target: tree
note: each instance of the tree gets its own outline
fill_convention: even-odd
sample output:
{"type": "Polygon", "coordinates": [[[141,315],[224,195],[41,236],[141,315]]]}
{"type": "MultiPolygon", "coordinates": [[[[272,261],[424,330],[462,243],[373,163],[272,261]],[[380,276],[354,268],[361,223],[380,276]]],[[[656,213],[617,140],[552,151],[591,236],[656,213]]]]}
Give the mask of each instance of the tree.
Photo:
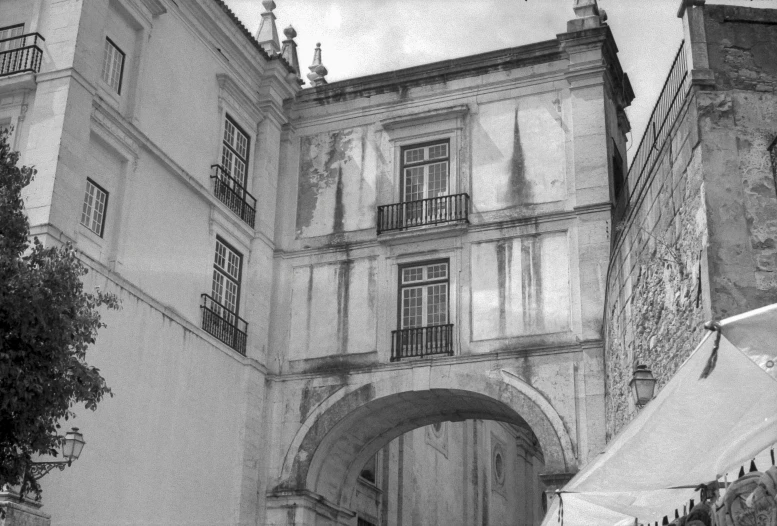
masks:
{"type": "MultiPolygon", "coordinates": [[[[24,210],[21,191],[33,178],[35,170],[29,167],[17,167],[19,153],[11,151],[6,130],[0,133],[0,485],[21,485],[33,458],[39,455],[57,455],[65,437],[59,433],[61,421],[76,416],[72,409],[75,404],[84,403],[86,408],[94,410],[105,394],[113,395],[98,370],[85,362],[86,351],[95,341],[98,329],[106,325],[100,321],[99,306],[118,309],[118,300],[114,295],[96,290],[95,294],[85,292],[81,278],[88,272],[71,245],[44,247],[37,239],[29,240],[29,223],[24,210]]],[[[41,492],[37,481],[27,477],[25,488],[39,501],[41,492]]]]}

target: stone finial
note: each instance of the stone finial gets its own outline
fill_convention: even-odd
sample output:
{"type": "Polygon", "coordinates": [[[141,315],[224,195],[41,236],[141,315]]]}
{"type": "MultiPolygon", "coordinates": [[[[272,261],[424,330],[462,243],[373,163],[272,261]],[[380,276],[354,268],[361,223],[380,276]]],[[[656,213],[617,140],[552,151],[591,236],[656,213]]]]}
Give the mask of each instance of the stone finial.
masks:
{"type": "Polygon", "coordinates": [[[328,72],[326,68],[322,63],[321,52],[321,44],[317,43],[314,55],[313,63],[309,67],[310,72],[307,76],[313,86],[318,86],[327,84],[325,77],[328,72]]]}
{"type": "Polygon", "coordinates": [[[301,73],[297,52],[297,45],[294,39],[297,35],[296,30],[290,25],[282,31],[287,39],[283,41],[283,45],[281,53],[282,57],[294,68],[297,77],[300,83],[302,82],[301,73]]]}
{"type": "Polygon", "coordinates": [[[275,0],[263,0],[262,4],[266,10],[262,14],[262,20],[255,36],[256,40],[268,54],[273,55],[279,53],[281,49],[279,39],[275,22],[276,18],[272,11],[276,8],[275,0]]]}
{"type": "Polygon", "coordinates": [[[577,18],[567,22],[567,32],[579,31],[602,26],[605,22],[607,18],[606,12],[598,7],[597,0],[574,0],[573,9],[577,18]]]}

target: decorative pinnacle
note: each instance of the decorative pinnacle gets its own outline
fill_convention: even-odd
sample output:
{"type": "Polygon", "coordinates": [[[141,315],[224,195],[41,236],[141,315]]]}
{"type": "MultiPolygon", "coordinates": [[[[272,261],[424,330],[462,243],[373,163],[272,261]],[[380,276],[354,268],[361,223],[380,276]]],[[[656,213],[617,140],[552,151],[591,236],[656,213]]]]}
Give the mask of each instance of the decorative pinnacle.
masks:
{"type": "Polygon", "coordinates": [[[310,72],[307,76],[313,86],[317,86],[327,84],[325,77],[327,75],[328,71],[322,63],[322,58],[321,43],[319,42],[316,46],[313,62],[309,68],[310,72]]]}
{"type": "Polygon", "coordinates": [[[296,48],[297,45],[294,39],[297,35],[296,31],[290,24],[283,32],[287,39],[283,41],[281,53],[282,57],[294,68],[297,81],[302,85],[301,72],[296,48]]]}
{"type": "Polygon", "coordinates": [[[280,52],[281,47],[279,41],[275,21],[276,17],[272,12],[276,6],[274,0],[263,0],[262,4],[266,10],[262,15],[262,20],[255,36],[256,40],[268,54],[273,55],[280,52]]]}

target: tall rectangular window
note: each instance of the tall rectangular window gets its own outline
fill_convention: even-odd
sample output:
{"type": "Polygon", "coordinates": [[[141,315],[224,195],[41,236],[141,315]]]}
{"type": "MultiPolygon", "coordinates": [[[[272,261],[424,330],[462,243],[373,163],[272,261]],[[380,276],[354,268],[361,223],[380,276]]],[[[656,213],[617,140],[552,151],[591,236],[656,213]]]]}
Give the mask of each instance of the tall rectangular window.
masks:
{"type": "Polygon", "coordinates": [[[407,202],[448,195],[449,187],[449,143],[447,140],[442,142],[406,147],[402,149],[402,201],[407,202]]]}
{"type": "Polygon", "coordinates": [[[239,186],[233,189],[244,191],[246,185],[249,147],[249,140],[247,134],[240,129],[228,115],[225,121],[221,163],[223,168],[226,172],[239,186]]]}
{"type": "Polygon", "coordinates": [[[445,141],[402,148],[402,200],[404,204],[404,215],[407,226],[431,224],[447,218],[448,202],[444,199],[435,199],[449,194],[449,141],[445,141]]]}
{"type": "Polygon", "coordinates": [[[400,329],[417,328],[448,324],[448,289],[449,285],[448,262],[444,261],[414,266],[407,266],[400,269],[400,329]]]}
{"type": "Polygon", "coordinates": [[[217,239],[214,266],[212,288],[212,299],[225,308],[228,312],[219,313],[223,318],[232,323],[236,321],[239,305],[239,294],[241,274],[242,258],[241,254],[234,250],[220,239],[217,239]]]}
{"type": "Polygon", "coordinates": [[[116,92],[120,94],[123,77],[123,70],[125,55],[110,39],[106,37],[102,73],[102,77],[103,81],[113,88],[116,92]]]}
{"type": "Polygon", "coordinates": [[[91,180],[87,179],[86,191],[82,211],[80,223],[87,228],[102,237],[104,228],[105,214],[108,198],[108,193],[91,180]]]}

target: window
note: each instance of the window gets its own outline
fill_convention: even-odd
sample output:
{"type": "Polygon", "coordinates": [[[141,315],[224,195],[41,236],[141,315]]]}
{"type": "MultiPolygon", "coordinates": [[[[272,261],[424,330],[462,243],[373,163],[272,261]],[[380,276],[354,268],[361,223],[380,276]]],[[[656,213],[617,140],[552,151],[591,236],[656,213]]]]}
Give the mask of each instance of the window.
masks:
{"type": "Polygon", "coordinates": [[[400,328],[405,329],[447,324],[448,320],[448,262],[437,262],[425,265],[405,267],[401,268],[400,285],[400,328]]]}
{"type": "Polygon", "coordinates": [[[407,222],[420,221],[426,217],[446,216],[447,201],[443,200],[422,201],[424,200],[448,195],[449,189],[449,141],[406,147],[402,149],[402,199],[404,203],[417,202],[415,206],[406,208],[407,222]]]}
{"type": "Polygon", "coordinates": [[[246,185],[248,160],[248,137],[234,122],[228,115],[225,122],[221,162],[223,168],[227,175],[231,177],[238,186],[235,189],[242,192],[246,185]]]}
{"type": "Polygon", "coordinates": [[[12,26],[0,28],[0,52],[19,48],[23,46],[24,40],[23,38],[18,38],[14,39],[13,37],[20,36],[24,33],[24,24],[12,26]]]}
{"type": "Polygon", "coordinates": [[[91,180],[87,179],[86,191],[82,211],[80,223],[87,228],[102,238],[104,228],[105,214],[108,198],[108,193],[91,180]]]}
{"type": "Polygon", "coordinates": [[[125,55],[110,39],[106,37],[102,74],[103,81],[120,94],[123,75],[123,70],[125,55]]]}
{"type": "Polygon", "coordinates": [[[234,317],[238,314],[239,300],[239,290],[242,260],[242,256],[226,244],[221,239],[217,239],[213,276],[212,291],[212,296],[215,301],[223,306],[227,311],[222,316],[229,321],[234,323],[234,317]]]}
{"type": "Polygon", "coordinates": [[[448,324],[449,280],[449,264],[447,260],[402,266],[399,270],[399,282],[398,307],[399,329],[392,332],[392,362],[407,357],[419,357],[432,354],[452,354],[452,325],[448,324]]]}
{"type": "Polygon", "coordinates": [[[203,329],[244,355],[246,355],[247,322],[238,316],[241,274],[242,270],[242,255],[222,240],[217,237],[212,281],[211,296],[203,293],[202,298],[203,302],[201,306],[203,329]]]}

